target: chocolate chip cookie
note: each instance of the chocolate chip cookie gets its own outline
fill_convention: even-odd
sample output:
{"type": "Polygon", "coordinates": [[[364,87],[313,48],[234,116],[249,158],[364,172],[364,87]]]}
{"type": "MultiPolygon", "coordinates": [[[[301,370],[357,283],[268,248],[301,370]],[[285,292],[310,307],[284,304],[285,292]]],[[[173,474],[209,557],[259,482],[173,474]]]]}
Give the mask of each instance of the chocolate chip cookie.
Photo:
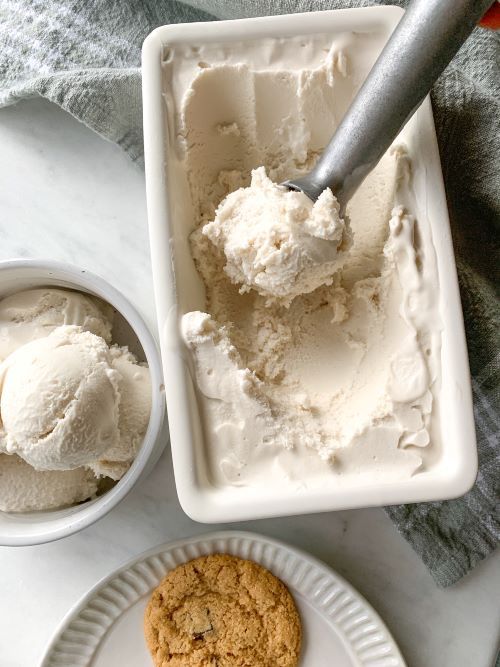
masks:
{"type": "Polygon", "coordinates": [[[145,636],[155,667],[295,667],[298,663],[301,640],[300,620],[292,596],[282,582],[258,564],[226,554],[216,554],[195,559],[170,571],[152,594],[145,613],[145,636]]]}

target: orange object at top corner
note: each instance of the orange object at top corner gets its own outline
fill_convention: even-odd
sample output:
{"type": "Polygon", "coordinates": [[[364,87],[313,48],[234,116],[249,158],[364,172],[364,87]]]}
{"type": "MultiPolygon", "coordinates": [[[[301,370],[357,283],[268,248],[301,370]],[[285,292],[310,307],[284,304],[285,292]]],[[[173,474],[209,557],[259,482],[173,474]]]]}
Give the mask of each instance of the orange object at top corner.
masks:
{"type": "Polygon", "coordinates": [[[500,29],[500,1],[496,0],[490,8],[486,13],[479,23],[480,26],[488,28],[495,30],[500,29]]]}

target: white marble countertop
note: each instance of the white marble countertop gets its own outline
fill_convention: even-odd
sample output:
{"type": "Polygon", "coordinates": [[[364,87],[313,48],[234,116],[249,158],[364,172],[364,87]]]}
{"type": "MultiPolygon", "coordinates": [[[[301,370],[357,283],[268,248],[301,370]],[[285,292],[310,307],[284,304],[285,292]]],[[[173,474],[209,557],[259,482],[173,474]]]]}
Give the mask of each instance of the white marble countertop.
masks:
{"type": "MultiPolygon", "coordinates": [[[[132,299],[154,327],[154,312],[147,231],[143,175],[117,147],[104,141],[69,116],[42,100],[31,100],[0,111],[0,259],[19,257],[43,257],[73,262],[101,275],[132,299]]],[[[490,667],[494,661],[500,629],[500,552],[494,554],[457,585],[447,590],[439,589],[417,556],[380,509],[370,509],[318,515],[255,521],[233,526],[273,536],[314,553],[350,581],[373,605],[388,625],[411,667],[490,667]]],[[[0,548],[0,667],[36,667],[45,647],[67,610],[100,578],[125,561],[158,543],[215,529],[195,523],[185,515],[178,505],[168,449],[151,475],[102,521],[80,533],[52,544],[21,548],[0,548]]]]}

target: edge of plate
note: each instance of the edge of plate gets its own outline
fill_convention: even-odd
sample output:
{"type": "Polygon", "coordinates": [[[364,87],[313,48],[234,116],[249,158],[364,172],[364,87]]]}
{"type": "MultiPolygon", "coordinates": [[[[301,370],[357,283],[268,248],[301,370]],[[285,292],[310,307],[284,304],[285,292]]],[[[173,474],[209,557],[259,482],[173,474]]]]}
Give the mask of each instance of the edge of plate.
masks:
{"type": "Polygon", "coordinates": [[[243,531],[218,531],[159,545],[132,559],[96,583],[64,617],[44,653],[40,667],[88,667],[102,639],[118,617],[158,584],[168,570],[199,556],[220,552],[231,553],[258,562],[282,579],[285,583],[307,599],[336,626],[354,663],[362,667],[405,667],[405,662],[392,636],[382,620],[368,602],[347,582],[329,567],[307,553],[274,539],[243,531]]]}

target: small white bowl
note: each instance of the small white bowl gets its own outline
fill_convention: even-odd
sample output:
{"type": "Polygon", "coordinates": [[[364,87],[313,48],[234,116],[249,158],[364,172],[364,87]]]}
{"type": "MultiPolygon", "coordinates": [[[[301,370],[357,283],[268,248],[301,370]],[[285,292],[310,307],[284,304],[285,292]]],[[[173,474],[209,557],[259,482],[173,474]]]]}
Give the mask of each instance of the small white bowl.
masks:
{"type": "Polygon", "coordinates": [[[0,298],[19,291],[41,287],[61,287],[91,294],[110,304],[116,311],[113,333],[113,342],[128,346],[140,359],[147,361],[150,370],[152,387],[152,405],[149,423],[143,443],[131,467],[120,481],[111,489],[95,499],[65,509],[22,513],[0,513],[0,545],[9,546],[33,545],[53,541],[77,532],[99,520],[124,498],[140,478],[146,475],[157,461],[166,442],[167,437],[162,426],[164,421],[165,403],[163,379],[159,354],[156,342],[139,313],[123,295],[101,278],[78,267],[48,260],[22,260],[0,261],[0,298]]]}

